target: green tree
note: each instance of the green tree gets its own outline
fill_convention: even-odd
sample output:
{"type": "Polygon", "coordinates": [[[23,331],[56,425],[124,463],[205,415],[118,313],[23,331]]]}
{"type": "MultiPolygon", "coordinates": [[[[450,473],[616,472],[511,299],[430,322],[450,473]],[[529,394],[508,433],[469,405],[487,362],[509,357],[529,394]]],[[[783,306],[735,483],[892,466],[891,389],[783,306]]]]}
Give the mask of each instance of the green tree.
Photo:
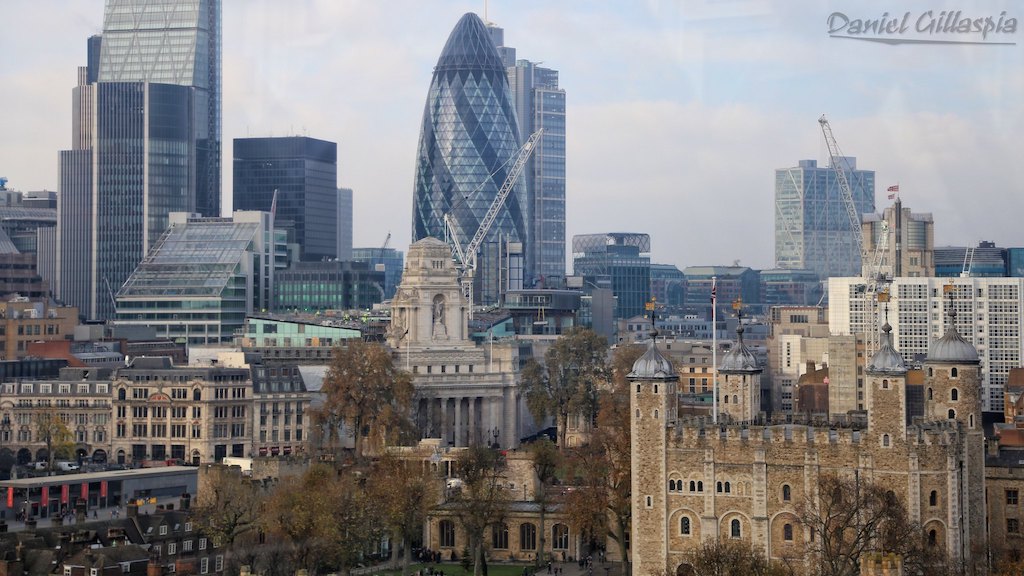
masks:
{"type": "Polygon", "coordinates": [[[627,535],[630,529],[631,507],[631,452],[629,383],[627,377],[634,363],[644,352],[642,345],[617,348],[611,362],[612,388],[601,393],[596,426],[588,443],[572,452],[569,458],[570,473],[575,485],[566,498],[565,508],[571,523],[580,532],[597,541],[602,541],[607,537],[615,541],[619,549],[623,574],[628,574],[627,535]]]}
{"type": "Polygon", "coordinates": [[[468,540],[475,576],[481,576],[484,568],[484,545],[487,529],[493,525],[503,522],[508,508],[509,495],[502,486],[506,465],[505,457],[500,451],[479,445],[473,445],[458,454],[456,461],[456,472],[463,485],[449,495],[449,502],[468,540]]]}
{"type": "Polygon", "coordinates": [[[405,549],[401,560],[403,576],[407,576],[411,562],[411,551],[413,542],[421,536],[424,522],[429,512],[439,501],[441,480],[433,470],[421,461],[408,461],[386,454],[375,465],[370,476],[370,494],[374,507],[380,511],[395,540],[394,553],[398,547],[405,549]]]}
{"type": "Polygon", "coordinates": [[[536,564],[539,565],[544,561],[545,555],[546,530],[545,517],[552,504],[551,496],[549,488],[557,479],[557,471],[562,464],[563,458],[557,447],[545,436],[526,447],[531,457],[533,471],[537,475],[538,484],[534,499],[539,505],[540,539],[538,553],[536,557],[536,564]]]}
{"type": "Polygon", "coordinates": [[[52,470],[55,457],[64,458],[70,458],[73,453],[74,447],[73,436],[68,426],[54,409],[49,409],[36,414],[36,439],[45,443],[47,451],[48,469],[52,470]]]}
{"type": "Polygon", "coordinates": [[[344,424],[354,439],[356,457],[361,460],[365,455],[364,436],[379,444],[397,439],[401,433],[410,429],[409,411],[413,393],[411,375],[395,368],[390,354],[386,348],[378,344],[355,341],[336,348],[324,379],[322,391],[325,397],[324,403],[316,412],[317,420],[326,427],[329,442],[333,440],[339,425],[344,424]]]}
{"type": "Polygon", "coordinates": [[[607,341],[589,328],[575,327],[558,338],[546,353],[542,364],[533,359],[528,360],[521,373],[521,377],[529,410],[536,422],[543,422],[549,417],[554,417],[557,428],[559,448],[564,448],[569,415],[582,414],[592,423],[597,410],[599,385],[607,379],[606,369],[607,341]]]}

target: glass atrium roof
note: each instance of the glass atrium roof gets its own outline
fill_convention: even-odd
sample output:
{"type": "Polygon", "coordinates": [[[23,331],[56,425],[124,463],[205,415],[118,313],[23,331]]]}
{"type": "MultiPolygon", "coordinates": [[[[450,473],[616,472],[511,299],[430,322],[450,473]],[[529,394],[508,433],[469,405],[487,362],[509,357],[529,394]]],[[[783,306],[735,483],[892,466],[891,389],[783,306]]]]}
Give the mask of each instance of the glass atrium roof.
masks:
{"type": "Polygon", "coordinates": [[[259,231],[258,223],[219,222],[192,222],[174,225],[161,237],[145,259],[139,265],[117,294],[118,298],[197,296],[217,297],[240,268],[246,253],[252,250],[255,238],[259,231]]]}

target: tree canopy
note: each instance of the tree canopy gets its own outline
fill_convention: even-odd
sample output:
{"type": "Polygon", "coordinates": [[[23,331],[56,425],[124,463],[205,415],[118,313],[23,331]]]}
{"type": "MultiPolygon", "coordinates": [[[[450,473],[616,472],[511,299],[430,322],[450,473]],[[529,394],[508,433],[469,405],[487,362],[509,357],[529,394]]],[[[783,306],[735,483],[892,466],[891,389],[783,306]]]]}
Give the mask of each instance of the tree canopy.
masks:
{"type": "Polygon", "coordinates": [[[607,380],[607,341],[592,330],[576,326],[556,340],[546,353],[543,364],[533,359],[528,360],[522,371],[521,378],[529,410],[536,421],[541,422],[553,416],[557,427],[559,448],[564,448],[569,415],[581,414],[592,424],[598,408],[598,394],[601,384],[607,380]]]}
{"type": "Polygon", "coordinates": [[[340,425],[344,425],[354,440],[356,458],[362,459],[366,454],[365,439],[370,439],[379,445],[386,441],[394,441],[404,432],[410,429],[410,407],[413,395],[412,379],[408,373],[395,368],[389,351],[382,345],[356,341],[336,348],[324,379],[322,391],[325,396],[324,404],[316,413],[319,422],[325,427],[328,441],[332,441],[340,425]]]}
{"type": "Polygon", "coordinates": [[[461,452],[456,459],[456,473],[462,481],[462,486],[449,495],[449,502],[469,542],[469,549],[474,567],[474,576],[481,576],[484,568],[484,556],[485,534],[489,527],[504,521],[510,499],[510,495],[503,488],[503,479],[507,464],[504,455],[501,451],[479,445],[474,445],[461,452]]]}

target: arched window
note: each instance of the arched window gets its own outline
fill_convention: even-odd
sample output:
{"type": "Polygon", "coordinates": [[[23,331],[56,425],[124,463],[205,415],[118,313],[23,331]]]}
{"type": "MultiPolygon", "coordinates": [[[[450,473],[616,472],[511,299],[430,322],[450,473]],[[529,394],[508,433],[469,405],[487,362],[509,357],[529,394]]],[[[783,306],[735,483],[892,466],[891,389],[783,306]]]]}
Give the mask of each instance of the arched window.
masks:
{"type": "Polygon", "coordinates": [[[696,491],[696,484],[695,482],[691,480],[689,483],[689,491],[692,492],[696,491]]]}
{"type": "Polygon", "coordinates": [[[724,485],[724,492],[727,493],[731,493],[731,486],[730,482],[726,481],[724,485]]]}
{"type": "Polygon", "coordinates": [[[119,388],[118,391],[118,400],[121,401],[125,401],[126,399],[126,392],[125,388],[119,388]]]}
{"type": "Polygon", "coordinates": [[[492,548],[497,549],[509,549],[509,541],[508,528],[507,524],[502,523],[500,524],[492,525],[492,548]]]}
{"type": "Polygon", "coordinates": [[[520,525],[520,550],[536,550],[536,526],[531,523],[525,523],[520,525]]]}
{"type": "Polygon", "coordinates": [[[454,523],[450,520],[442,520],[439,524],[440,547],[455,547],[455,528],[454,523]]]}
{"type": "Polygon", "coordinates": [[[954,409],[949,409],[948,412],[948,419],[954,419],[956,418],[956,414],[954,409]]]}
{"type": "Polygon", "coordinates": [[[648,508],[652,507],[652,497],[650,496],[646,496],[646,505],[648,508]]]}
{"type": "Polygon", "coordinates": [[[654,411],[654,418],[657,419],[659,418],[659,411],[660,410],[656,409],[654,411]]]}
{"type": "Polygon", "coordinates": [[[933,390],[930,386],[927,390],[927,399],[929,400],[933,400],[933,390]]]}
{"type": "Polygon", "coordinates": [[[725,404],[729,404],[729,397],[728,395],[724,395],[724,402],[725,404]]]}
{"type": "Polygon", "coordinates": [[[782,499],[787,502],[791,500],[791,488],[788,484],[782,485],[782,499]]]}
{"type": "Polygon", "coordinates": [[[716,485],[716,492],[721,493],[723,490],[723,483],[720,481],[718,481],[716,485]]]}
{"type": "Polygon", "coordinates": [[[929,506],[933,507],[937,506],[937,491],[933,490],[930,492],[929,499],[929,506]]]}
{"type": "Polygon", "coordinates": [[[682,516],[680,522],[680,533],[683,535],[691,535],[691,523],[690,518],[686,516],[682,516]]]}
{"type": "Polygon", "coordinates": [[[882,389],[889,389],[889,382],[887,379],[883,379],[882,384],[882,389]]]}
{"type": "Polygon", "coordinates": [[[957,388],[952,388],[950,391],[950,397],[951,401],[955,402],[958,401],[959,397],[959,392],[957,388]]]}
{"type": "Polygon", "coordinates": [[[953,379],[954,378],[958,377],[958,370],[956,367],[952,367],[950,371],[950,375],[953,379]]]}
{"type": "Polygon", "coordinates": [[[639,419],[641,414],[640,409],[636,409],[636,418],[639,419]]]}
{"type": "Polygon", "coordinates": [[[676,482],[674,479],[670,479],[668,485],[668,490],[673,493],[676,489],[676,482]]]}
{"type": "Polygon", "coordinates": [[[552,545],[553,549],[563,550],[567,550],[569,546],[569,530],[567,525],[559,523],[554,525],[552,528],[552,545]]]}
{"type": "Polygon", "coordinates": [[[697,491],[699,492],[703,492],[703,485],[702,481],[698,481],[697,484],[697,491]]]}
{"type": "Polygon", "coordinates": [[[933,529],[928,532],[928,542],[929,546],[935,546],[937,543],[937,531],[933,529]]]}
{"type": "Polygon", "coordinates": [[[883,434],[882,439],[882,446],[885,447],[889,447],[890,445],[890,436],[887,434],[883,434]]]}
{"type": "Polygon", "coordinates": [[[929,367],[927,372],[929,377],[932,377],[933,375],[933,368],[931,367],[929,367]]]}
{"type": "Polygon", "coordinates": [[[793,526],[790,524],[785,524],[783,527],[783,539],[788,542],[793,542],[793,526]]]}
{"type": "Polygon", "coordinates": [[[656,395],[658,393],[659,389],[658,385],[656,384],[654,384],[653,391],[656,395]]]}
{"type": "Polygon", "coordinates": [[[193,401],[201,401],[201,396],[202,396],[200,388],[195,388],[193,391],[193,401]]]}
{"type": "Polygon", "coordinates": [[[737,395],[733,395],[733,404],[738,404],[738,397],[737,395]]]}
{"type": "Polygon", "coordinates": [[[733,519],[730,524],[730,533],[732,538],[741,538],[741,527],[739,519],[733,519]]]}
{"type": "Polygon", "coordinates": [[[972,414],[970,415],[969,416],[969,426],[970,428],[974,428],[975,424],[974,423],[974,415],[972,414]]]}
{"type": "Polygon", "coordinates": [[[638,384],[636,386],[636,392],[639,393],[641,392],[641,386],[642,385],[638,384]]]}

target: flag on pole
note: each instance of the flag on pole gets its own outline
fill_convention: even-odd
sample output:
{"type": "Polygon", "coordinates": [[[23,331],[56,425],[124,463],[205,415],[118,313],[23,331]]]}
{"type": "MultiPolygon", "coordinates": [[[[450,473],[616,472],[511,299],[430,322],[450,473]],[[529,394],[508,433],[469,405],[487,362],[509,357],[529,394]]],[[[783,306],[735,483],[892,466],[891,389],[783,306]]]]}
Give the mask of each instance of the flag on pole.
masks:
{"type": "Polygon", "coordinates": [[[716,288],[717,290],[716,282],[716,278],[712,278],[711,298],[711,302],[713,306],[716,304],[716,288]]]}
{"type": "Polygon", "coordinates": [[[887,191],[889,192],[888,197],[889,200],[895,199],[899,191],[899,184],[888,186],[887,191]]]}

